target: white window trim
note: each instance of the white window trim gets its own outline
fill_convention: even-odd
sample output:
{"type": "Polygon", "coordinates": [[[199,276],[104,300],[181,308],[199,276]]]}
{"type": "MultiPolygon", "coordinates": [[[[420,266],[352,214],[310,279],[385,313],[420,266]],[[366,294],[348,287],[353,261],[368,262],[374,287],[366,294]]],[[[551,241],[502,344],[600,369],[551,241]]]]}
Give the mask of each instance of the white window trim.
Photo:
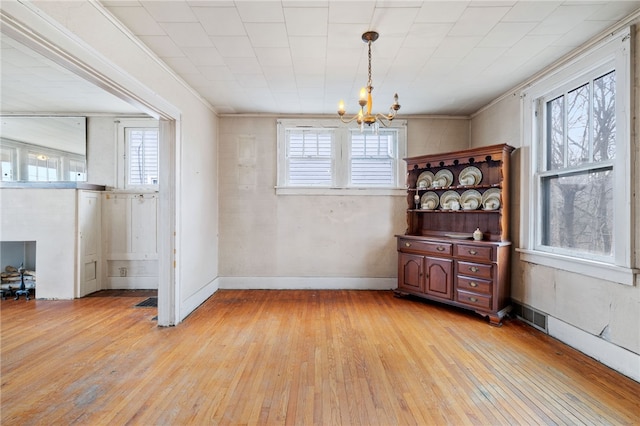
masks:
{"type": "Polygon", "coordinates": [[[133,119],[126,118],[116,120],[117,153],[116,170],[116,191],[146,192],[159,192],[159,185],[126,185],[126,169],[127,165],[126,154],[126,134],[125,129],[133,127],[144,128],[159,127],[158,119],[148,118],[133,119]]]}
{"type": "MultiPolygon", "coordinates": [[[[394,196],[406,196],[406,164],[405,159],[407,151],[407,120],[395,120],[387,127],[398,129],[398,138],[397,155],[395,167],[397,171],[395,186],[389,187],[352,187],[348,186],[332,187],[292,186],[283,186],[281,182],[286,182],[286,142],[285,129],[293,127],[334,128],[355,128],[349,127],[337,119],[279,119],[277,123],[277,182],[275,188],[277,195],[316,195],[320,196],[327,195],[333,196],[337,195],[394,196]]],[[[348,176],[344,176],[350,171],[345,167],[333,171],[339,175],[335,179],[339,182],[348,182],[348,176]]],[[[346,142],[337,137],[336,148],[345,146],[346,142]]],[[[364,131],[372,131],[366,127],[364,131]]]]}
{"type": "Polygon", "coordinates": [[[630,30],[627,28],[610,36],[584,54],[569,62],[555,72],[551,73],[524,90],[521,97],[522,123],[522,168],[521,193],[529,195],[522,197],[520,241],[522,247],[515,250],[521,253],[521,260],[627,285],[634,285],[635,277],[640,271],[634,264],[634,224],[632,214],[633,187],[632,170],[633,141],[631,139],[631,85],[630,30]],[[538,142],[538,133],[542,130],[535,127],[536,100],[576,77],[578,72],[586,74],[612,61],[615,63],[617,88],[616,115],[628,117],[628,120],[618,120],[616,124],[617,140],[627,143],[616,143],[616,156],[614,164],[614,187],[618,188],[614,209],[614,231],[615,235],[613,263],[592,259],[572,257],[564,253],[540,250],[536,245],[540,230],[540,224],[535,222],[540,216],[541,195],[538,191],[539,185],[534,177],[539,163],[542,159],[538,142]]]}

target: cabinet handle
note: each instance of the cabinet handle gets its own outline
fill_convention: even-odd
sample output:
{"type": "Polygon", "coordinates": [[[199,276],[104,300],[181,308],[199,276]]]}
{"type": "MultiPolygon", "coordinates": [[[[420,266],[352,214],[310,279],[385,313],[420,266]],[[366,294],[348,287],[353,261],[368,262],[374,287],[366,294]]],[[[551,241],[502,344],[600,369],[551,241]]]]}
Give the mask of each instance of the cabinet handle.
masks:
{"type": "Polygon", "coordinates": [[[445,250],[445,248],[440,246],[439,245],[436,249],[436,250],[441,252],[445,250]]]}
{"type": "Polygon", "coordinates": [[[479,285],[475,282],[470,282],[469,285],[471,287],[476,287],[479,285]]]}
{"type": "Polygon", "coordinates": [[[478,301],[477,298],[473,297],[469,297],[469,300],[472,302],[476,302],[478,301]]]}
{"type": "Polygon", "coordinates": [[[471,267],[469,267],[469,270],[472,272],[478,272],[479,270],[480,269],[474,266],[471,267]]]}
{"type": "Polygon", "coordinates": [[[408,247],[412,246],[411,245],[411,243],[407,242],[405,242],[405,246],[408,247]]]}
{"type": "Polygon", "coordinates": [[[469,250],[469,254],[473,255],[477,255],[475,254],[479,253],[475,250],[469,250]]]}

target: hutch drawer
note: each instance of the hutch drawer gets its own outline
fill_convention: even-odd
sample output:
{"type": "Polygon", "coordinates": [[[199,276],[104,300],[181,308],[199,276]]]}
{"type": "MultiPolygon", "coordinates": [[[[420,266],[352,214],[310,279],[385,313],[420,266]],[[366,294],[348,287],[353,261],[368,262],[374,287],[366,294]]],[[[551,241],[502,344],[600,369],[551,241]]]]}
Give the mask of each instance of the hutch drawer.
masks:
{"type": "Polygon", "coordinates": [[[456,244],[454,248],[454,256],[459,257],[464,257],[476,259],[480,261],[487,261],[489,262],[493,260],[493,251],[492,247],[485,247],[474,245],[456,244]]]}
{"type": "Polygon", "coordinates": [[[452,251],[452,244],[433,241],[420,241],[400,238],[398,241],[398,250],[406,252],[418,252],[422,254],[428,254],[451,255],[452,251]]]}
{"type": "Polygon", "coordinates": [[[492,281],[489,281],[481,279],[467,277],[461,276],[457,276],[457,290],[463,290],[478,293],[483,293],[488,295],[492,295],[492,281]]]}
{"type": "Polygon", "coordinates": [[[457,274],[461,275],[492,279],[492,265],[475,263],[462,261],[456,261],[457,265],[457,274]]]}
{"type": "Polygon", "coordinates": [[[492,300],[491,296],[487,295],[483,295],[475,293],[470,293],[462,290],[458,290],[456,294],[456,301],[479,308],[484,309],[490,309],[492,300]]]}

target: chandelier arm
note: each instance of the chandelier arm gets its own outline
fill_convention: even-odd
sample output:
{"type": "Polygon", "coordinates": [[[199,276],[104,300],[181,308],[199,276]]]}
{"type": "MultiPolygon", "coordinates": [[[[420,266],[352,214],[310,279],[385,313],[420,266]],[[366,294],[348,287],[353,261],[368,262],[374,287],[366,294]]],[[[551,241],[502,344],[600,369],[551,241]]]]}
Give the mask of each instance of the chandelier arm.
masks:
{"type": "Polygon", "coordinates": [[[355,115],[349,119],[345,120],[343,116],[341,116],[339,117],[341,121],[342,122],[346,124],[350,123],[357,119],[360,116],[357,114],[355,115]]]}
{"type": "Polygon", "coordinates": [[[387,115],[381,114],[379,113],[375,115],[377,121],[385,127],[387,127],[391,125],[391,123],[395,116],[391,116],[391,114],[387,115]]]}

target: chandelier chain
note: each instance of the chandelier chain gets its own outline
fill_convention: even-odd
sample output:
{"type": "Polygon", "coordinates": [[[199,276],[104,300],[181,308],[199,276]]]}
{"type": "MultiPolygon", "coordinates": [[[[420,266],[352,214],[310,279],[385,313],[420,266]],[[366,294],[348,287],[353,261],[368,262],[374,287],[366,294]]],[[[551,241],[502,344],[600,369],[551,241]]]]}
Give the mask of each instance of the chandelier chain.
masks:
{"type": "Polygon", "coordinates": [[[370,39],[368,42],[368,86],[371,87],[372,85],[372,69],[371,65],[372,61],[371,48],[372,42],[370,39]]]}

